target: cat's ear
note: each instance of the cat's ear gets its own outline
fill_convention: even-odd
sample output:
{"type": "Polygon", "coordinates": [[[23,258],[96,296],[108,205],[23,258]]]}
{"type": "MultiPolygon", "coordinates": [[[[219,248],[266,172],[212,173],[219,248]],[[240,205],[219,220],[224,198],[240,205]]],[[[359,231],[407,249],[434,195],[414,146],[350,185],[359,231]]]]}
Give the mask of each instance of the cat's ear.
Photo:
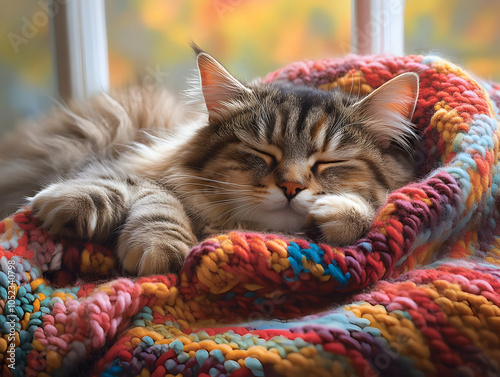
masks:
{"type": "Polygon", "coordinates": [[[377,139],[381,146],[388,147],[390,143],[394,141],[404,147],[408,147],[408,138],[415,138],[415,131],[411,121],[416,106],[419,90],[419,76],[415,73],[409,72],[400,75],[392,79],[381,86],[357,103],[353,105],[356,111],[368,121],[370,130],[377,139]]]}
{"type": "Polygon", "coordinates": [[[198,68],[201,81],[201,87],[207,109],[210,117],[216,118],[223,114],[231,104],[239,100],[243,96],[251,94],[251,90],[244,85],[230,74],[220,63],[211,56],[200,49],[193,47],[195,51],[198,68]]]}

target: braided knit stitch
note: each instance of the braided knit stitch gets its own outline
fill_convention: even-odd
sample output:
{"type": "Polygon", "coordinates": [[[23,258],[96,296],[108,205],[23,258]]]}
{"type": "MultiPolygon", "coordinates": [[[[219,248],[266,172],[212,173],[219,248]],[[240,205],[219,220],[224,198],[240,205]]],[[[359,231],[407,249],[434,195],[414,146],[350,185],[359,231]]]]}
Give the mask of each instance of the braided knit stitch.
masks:
{"type": "Polygon", "coordinates": [[[437,57],[350,56],[346,58],[294,63],[267,76],[264,81],[284,81],[323,88],[367,93],[400,73],[411,71],[420,73],[420,93],[414,117],[421,138],[415,153],[415,162],[421,179],[391,194],[386,204],[380,209],[368,235],[349,247],[337,248],[270,234],[233,232],[208,239],[192,249],[179,276],[153,276],[136,279],[116,276],[114,255],[102,246],[54,238],[38,228],[38,223],[25,208],[0,223],[0,357],[3,376],[93,375],[110,376],[392,376],[500,376],[500,241],[498,139],[496,115],[500,104],[500,85],[477,82],[459,68],[437,57]]]}

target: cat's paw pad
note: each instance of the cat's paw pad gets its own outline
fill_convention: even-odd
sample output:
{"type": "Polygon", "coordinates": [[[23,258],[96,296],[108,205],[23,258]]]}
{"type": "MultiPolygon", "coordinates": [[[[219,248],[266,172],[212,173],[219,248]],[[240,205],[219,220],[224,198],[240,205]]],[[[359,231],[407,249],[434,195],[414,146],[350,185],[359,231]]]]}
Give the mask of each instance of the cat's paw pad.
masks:
{"type": "Polygon", "coordinates": [[[343,195],[330,195],[324,196],[315,201],[310,210],[309,215],[307,220],[312,233],[319,231],[321,240],[330,243],[337,245],[346,245],[352,243],[364,235],[368,229],[373,219],[374,211],[371,205],[363,199],[356,195],[349,194],[343,195]]]}
{"type": "Polygon", "coordinates": [[[187,254],[192,246],[180,241],[172,241],[168,243],[164,241],[152,242],[146,242],[141,245],[136,240],[132,243],[123,240],[119,240],[117,251],[123,267],[125,271],[134,275],[143,276],[159,274],[178,273],[182,267],[187,254]]]}
{"type": "Polygon", "coordinates": [[[101,240],[109,234],[110,228],[114,222],[113,206],[110,202],[105,190],[99,187],[82,185],[67,183],[57,183],[46,188],[33,197],[30,202],[30,206],[33,213],[36,218],[41,221],[42,227],[54,235],[72,238],[84,239],[101,240]]]}

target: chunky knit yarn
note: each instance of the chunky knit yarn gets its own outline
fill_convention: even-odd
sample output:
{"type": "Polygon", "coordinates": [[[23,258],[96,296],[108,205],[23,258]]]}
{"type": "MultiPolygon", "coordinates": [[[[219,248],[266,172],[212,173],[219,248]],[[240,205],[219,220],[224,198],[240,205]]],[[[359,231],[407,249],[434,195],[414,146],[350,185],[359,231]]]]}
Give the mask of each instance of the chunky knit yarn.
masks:
{"type": "Polygon", "coordinates": [[[402,72],[413,71],[420,73],[420,92],[414,120],[421,138],[414,157],[421,179],[391,194],[386,204],[380,209],[368,235],[351,246],[339,248],[309,243],[300,239],[267,234],[232,232],[209,239],[193,248],[179,276],[118,277],[112,252],[101,246],[55,238],[42,231],[29,211],[24,208],[0,223],[0,357],[3,376],[91,375],[110,376],[416,376],[500,376],[500,234],[497,112],[500,104],[500,86],[490,83],[478,83],[458,67],[437,57],[350,56],[346,58],[294,63],[267,76],[264,81],[283,81],[329,89],[337,87],[365,94],[402,72]]]}

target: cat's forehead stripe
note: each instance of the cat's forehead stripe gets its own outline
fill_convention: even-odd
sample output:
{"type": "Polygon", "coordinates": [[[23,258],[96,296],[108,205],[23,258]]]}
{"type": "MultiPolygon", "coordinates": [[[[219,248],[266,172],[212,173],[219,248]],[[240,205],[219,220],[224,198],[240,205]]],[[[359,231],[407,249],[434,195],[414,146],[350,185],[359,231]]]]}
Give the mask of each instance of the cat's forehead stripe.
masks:
{"type": "Polygon", "coordinates": [[[308,95],[305,95],[298,98],[299,102],[299,111],[297,119],[297,122],[295,126],[297,136],[301,135],[301,134],[306,126],[308,116],[315,105],[317,106],[320,105],[319,98],[308,95]]]}
{"type": "MultiPolygon", "coordinates": [[[[270,113],[267,118],[268,123],[269,123],[266,128],[266,133],[267,141],[270,145],[271,144],[273,140],[273,136],[275,131],[276,120],[276,116],[274,113],[270,113]]],[[[265,123],[264,126],[266,126],[265,123]]]]}
{"type": "Polygon", "coordinates": [[[287,126],[289,118],[289,111],[287,108],[283,108],[280,112],[280,135],[282,138],[285,137],[286,131],[287,126]]]}
{"type": "Polygon", "coordinates": [[[334,135],[333,137],[329,138],[325,137],[323,140],[322,147],[317,149],[322,151],[320,152],[334,151],[338,149],[340,145],[341,140],[341,136],[339,135],[334,135]]]}
{"type": "Polygon", "coordinates": [[[322,114],[317,122],[316,121],[310,129],[310,135],[313,140],[317,140],[320,135],[320,131],[322,131],[324,124],[327,119],[327,118],[326,114],[322,114]]]}
{"type": "Polygon", "coordinates": [[[331,134],[330,128],[335,127],[336,119],[336,107],[331,104],[327,99],[329,94],[322,95],[314,94],[304,91],[297,93],[292,91],[286,92],[279,91],[265,97],[264,98],[269,116],[268,121],[262,124],[266,128],[265,133],[267,137],[264,140],[269,144],[279,145],[283,148],[289,150],[293,154],[302,153],[309,155],[317,151],[325,150],[329,138],[327,134],[331,134]],[[293,150],[289,149],[293,145],[293,150]]]}
{"type": "Polygon", "coordinates": [[[387,180],[385,175],[378,164],[371,158],[369,156],[360,154],[357,158],[359,159],[359,160],[364,162],[369,168],[369,169],[372,173],[372,175],[377,182],[384,187],[384,188],[389,189],[391,186],[387,180]]]}

